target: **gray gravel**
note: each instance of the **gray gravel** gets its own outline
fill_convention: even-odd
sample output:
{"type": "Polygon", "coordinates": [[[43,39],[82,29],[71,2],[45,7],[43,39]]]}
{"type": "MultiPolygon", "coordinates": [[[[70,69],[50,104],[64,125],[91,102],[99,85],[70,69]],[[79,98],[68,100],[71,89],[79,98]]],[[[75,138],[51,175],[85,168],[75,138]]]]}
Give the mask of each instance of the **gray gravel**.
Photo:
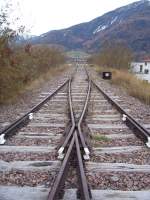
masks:
{"type": "Polygon", "coordinates": [[[99,83],[100,87],[101,87],[105,90],[103,91],[110,91],[111,89],[111,93],[114,95],[119,96],[119,100],[122,100],[118,102],[122,107],[131,109],[130,110],[129,112],[133,117],[137,118],[140,123],[146,123],[144,122],[150,123],[150,106],[145,104],[136,98],[133,97],[126,93],[125,89],[124,89],[118,86],[111,84],[111,81],[107,80],[105,80],[105,81],[101,79],[101,75],[94,71],[94,69],[90,68],[89,70],[91,71],[95,81],[96,79],[99,83]]]}
{"type": "Polygon", "coordinates": [[[123,139],[108,139],[108,141],[104,141],[102,140],[100,141],[92,140],[92,144],[95,148],[97,146],[104,147],[112,147],[121,146],[132,145],[132,146],[136,145],[134,146],[143,145],[145,144],[139,139],[135,138],[125,138],[123,139]]]}
{"type": "Polygon", "coordinates": [[[126,163],[137,164],[141,165],[148,164],[150,165],[150,154],[148,149],[144,149],[146,150],[139,151],[135,151],[131,153],[121,153],[117,154],[113,153],[109,152],[111,153],[99,154],[100,155],[93,154],[91,157],[91,161],[98,162],[100,162],[117,163],[115,162],[120,163],[126,163]]]}
{"type": "Polygon", "coordinates": [[[0,131],[4,129],[14,121],[21,117],[21,116],[27,112],[39,102],[41,101],[39,98],[39,94],[40,96],[41,92],[47,92],[54,91],[58,85],[64,82],[69,77],[72,72],[72,68],[69,68],[67,71],[62,74],[60,74],[51,78],[50,80],[40,85],[41,86],[37,88],[30,91],[29,90],[25,92],[18,98],[17,102],[15,102],[9,105],[0,105],[0,131]],[[39,99],[38,101],[36,100],[39,99]]]}
{"type": "MultiPolygon", "coordinates": [[[[94,189],[121,190],[150,190],[150,172],[123,172],[90,172],[87,174],[89,183],[94,189]]],[[[10,185],[33,186],[42,185],[49,186],[53,181],[57,171],[39,172],[18,170],[6,171],[0,174],[0,180],[1,184],[5,185],[9,184],[10,185]]],[[[99,80],[103,89],[108,90],[111,88],[111,94],[116,100],[119,99],[121,104],[132,114],[142,122],[150,120],[150,111],[150,107],[143,104],[134,98],[130,97],[121,89],[111,85],[107,82],[102,82],[99,80]]],[[[1,129],[10,122],[18,117],[20,113],[20,111],[29,109],[29,105],[34,106],[29,104],[37,99],[42,90],[49,91],[50,89],[48,85],[51,83],[51,87],[58,85],[58,81],[54,82],[50,81],[39,89],[31,94],[31,92],[27,94],[26,98],[23,99],[23,103],[21,103],[22,99],[14,105],[1,107],[0,110],[3,116],[1,122],[1,129]]],[[[144,150],[141,158],[141,151],[134,154],[131,153],[126,155],[120,154],[112,154],[114,155],[103,154],[101,158],[100,154],[93,157],[93,161],[100,162],[107,162],[105,163],[111,162],[115,163],[115,161],[120,162],[125,162],[139,164],[149,164],[149,154],[144,150]],[[133,158],[133,154],[137,156],[136,158],[133,158]]],[[[125,145],[123,146],[130,145],[134,146],[136,145],[143,146],[143,143],[137,139],[135,142],[133,138],[124,138],[117,140],[113,139],[106,141],[99,141],[94,144],[95,146],[106,147],[118,146],[125,145]]],[[[32,145],[34,148],[34,145],[53,145],[53,142],[57,147],[57,140],[55,141],[43,139],[37,140],[36,138],[33,140],[30,138],[21,139],[23,138],[12,138],[6,142],[10,145],[16,144],[19,145],[26,145],[24,146],[32,145]]],[[[36,132],[37,134],[43,132],[47,133],[52,132],[55,134],[62,134],[65,128],[61,127],[39,127],[35,126],[33,127],[27,126],[20,131],[25,132],[36,132]]],[[[108,134],[127,133],[129,134],[133,132],[127,128],[123,129],[123,126],[117,122],[118,127],[116,130],[112,128],[112,126],[108,127],[110,129],[105,129],[105,124],[101,127],[95,128],[94,133],[108,134]]],[[[35,152],[31,154],[30,151],[22,154],[21,152],[22,161],[31,160],[37,161],[35,159],[48,161],[49,158],[46,151],[42,156],[42,152],[35,152]]],[[[0,159],[3,159],[8,162],[13,161],[18,161],[20,156],[19,152],[13,153],[13,157],[11,153],[7,151],[5,159],[3,154],[0,154],[0,159]]],[[[74,187],[74,182],[76,182],[75,174],[73,170],[72,170],[66,183],[67,188],[74,187]]],[[[73,101],[76,112],[76,116],[78,116],[80,111],[83,108],[81,107],[82,101],[80,102],[73,101]]],[[[105,113],[105,107],[103,107],[102,112],[96,110],[95,115],[100,113],[105,115],[119,113],[112,109],[105,113]]],[[[52,154],[49,155],[54,161],[56,155],[52,154]]],[[[80,91],[80,88],[75,88],[74,92],[80,91]]],[[[46,108],[42,110],[45,112],[47,109],[47,115],[50,111],[46,108]]],[[[116,127],[116,123],[112,122],[113,126],[115,127],[116,127]]],[[[96,126],[97,122],[93,125],[91,122],[91,126],[96,126]]],[[[77,80],[80,81],[80,77],[76,77],[77,80]]],[[[37,118],[35,124],[39,124],[37,118]]],[[[57,114],[59,114],[59,104],[57,114]]],[[[94,108],[98,110],[98,105],[94,108]]],[[[108,109],[111,107],[109,105],[108,109]]],[[[62,112],[60,109],[60,114],[62,112]]]]}
{"type": "Polygon", "coordinates": [[[7,162],[16,161],[26,161],[26,160],[30,161],[34,161],[38,160],[40,161],[44,160],[47,161],[52,160],[50,161],[55,160],[56,160],[57,156],[57,154],[53,152],[45,153],[46,152],[40,153],[33,153],[35,152],[30,153],[32,152],[28,153],[30,152],[24,153],[14,152],[10,153],[12,152],[6,152],[8,153],[3,154],[5,153],[0,153],[0,160],[3,160],[7,162]]]}
{"type": "Polygon", "coordinates": [[[111,190],[109,189],[116,190],[121,190],[125,191],[130,190],[134,191],[139,190],[150,190],[150,173],[137,173],[120,172],[116,173],[112,172],[106,173],[101,172],[103,173],[96,173],[88,174],[88,179],[90,186],[91,184],[92,189],[104,189],[111,190]]]}
{"type": "MultiPolygon", "coordinates": [[[[128,128],[122,120],[122,116],[121,115],[117,121],[105,120],[109,115],[113,115],[119,113],[114,107],[105,102],[98,104],[94,102],[94,98],[99,99],[99,101],[104,98],[102,94],[99,91],[96,95],[97,88],[93,88],[91,98],[88,115],[88,119],[87,123],[89,126],[91,133],[93,150],[93,154],[91,156],[91,161],[93,161],[93,168],[90,167],[90,162],[86,162],[87,174],[88,180],[93,189],[106,190],[120,190],[125,191],[134,190],[132,191],[141,190],[150,190],[150,175],[149,171],[146,171],[144,167],[147,166],[150,170],[150,153],[144,144],[144,143],[134,136],[133,132],[128,128]],[[123,148],[128,146],[129,149],[140,145],[142,149],[136,150],[129,152],[113,152],[111,148],[123,148]],[[105,148],[110,150],[106,153],[100,151],[105,148]],[[133,137],[121,137],[125,135],[133,135],[133,137]],[[99,152],[95,150],[99,148],[99,152]],[[107,117],[102,117],[102,115],[107,116],[107,117]],[[116,137],[117,134],[120,137],[116,137]]],[[[112,85],[110,81],[102,80],[97,73],[94,72],[94,70],[90,69],[92,71],[94,79],[99,86],[125,109],[127,113],[131,114],[135,118],[147,128],[150,121],[150,106],[144,104],[138,100],[128,95],[125,90],[116,86],[112,85]]]]}

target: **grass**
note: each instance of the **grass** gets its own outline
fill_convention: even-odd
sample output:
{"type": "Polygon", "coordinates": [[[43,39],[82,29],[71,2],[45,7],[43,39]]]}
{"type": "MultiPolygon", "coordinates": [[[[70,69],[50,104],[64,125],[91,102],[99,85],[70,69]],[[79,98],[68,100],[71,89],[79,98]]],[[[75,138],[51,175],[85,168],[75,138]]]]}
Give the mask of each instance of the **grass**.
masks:
{"type": "Polygon", "coordinates": [[[101,135],[95,134],[97,135],[93,135],[92,138],[93,139],[97,141],[109,142],[107,141],[109,141],[109,137],[108,139],[105,135],[101,135]]]}
{"type": "Polygon", "coordinates": [[[47,47],[48,46],[33,46],[30,52],[25,52],[25,49],[22,47],[18,47],[20,48],[13,49],[13,53],[9,56],[5,56],[5,58],[1,58],[0,63],[0,104],[4,104],[11,103],[21,94],[25,91],[33,88],[45,81],[49,79],[56,74],[59,73],[65,69],[64,62],[65,62],[65,58],[63,54],[59,50],[47,47]]]}
{"type": "Polygon", "coordinates": [[[149,105],[150,105],[150,84],[144,81],[139,79],[134,75],[130,73],[127,71],[123,70],[119,70],[110,68],[108,69],[96,66],[96,70],[99,72],[101,72],[105,70],[111,71],[112,73],[112,78],[111,83],[124,88],[130,96],[132,96],[149,105]]]}
{"type": "Polygon", "coordinates": [[[38,79],[36,79],[32,81],[28,84],[26,86],[24,89],[27,90],[31,90],[37,88],[42,84],[56,76],[64,72],[68,67],[67,65],[62,65],[54,68],[52,68],[48,71],[46,72],[48,73],[45,73],[39,76],[38,79]]]}
{"type": "Polygon", "coordinates": [[[2,105],[11,104],[15,103],[17,98],[23,95],[25,92],[30,91],[31,91],[38,88],[47,81],[51,80],[54,77],[61,74],[62,73],[67,69],[67,65],[61,65],[61,66],[49,69],[46,73],[40,75],[35,79],[32,80],[27,83],[22,85],[18,85],[15,79],[13,86],[14,87],[7,88],[4,91],[3,94],[0,95],[0,104],[2,105]],[[9,92],[7,91],[10,90],[11,88],[11,92],[9,92]],[[4,93],[5,92],[6,90],[6,93],[4,93]]]}

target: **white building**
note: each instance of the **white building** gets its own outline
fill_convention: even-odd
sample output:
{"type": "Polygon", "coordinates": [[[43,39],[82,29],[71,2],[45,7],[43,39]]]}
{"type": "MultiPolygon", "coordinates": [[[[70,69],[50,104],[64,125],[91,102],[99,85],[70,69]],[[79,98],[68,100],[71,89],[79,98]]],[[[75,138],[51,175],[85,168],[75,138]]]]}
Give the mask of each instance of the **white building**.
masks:
{"type": "Polygon", "coordinates": [[[138,62],[132,62],[131,65],[131,71],[136,74],[137,77],[143,80],[145,80],[149,82],[150,82],[150,59],[145,59],[145,60],[138,62]]]}

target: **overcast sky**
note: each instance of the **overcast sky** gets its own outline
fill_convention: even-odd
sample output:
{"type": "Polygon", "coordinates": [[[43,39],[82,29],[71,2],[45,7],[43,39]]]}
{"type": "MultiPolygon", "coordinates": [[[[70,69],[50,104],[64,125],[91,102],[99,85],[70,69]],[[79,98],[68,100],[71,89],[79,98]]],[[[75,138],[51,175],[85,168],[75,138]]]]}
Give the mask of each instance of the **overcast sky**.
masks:
{"type": "MultiPolygon", "coordinates": [[[[128,4],[139,0],[102,0],[104,1],[98,0],[10,0],[13,4],[12,8],[13,12],[10,14],[13,16],[19,16],[20,20],[20,23],[24,24],[26,27],[30,29],[31,34],[36,35],[38,35],[46,32],[50,30],[65,28],[80,23],[89,21],[95,18],[100,16],[105,13],[114,9],[128,4]]],[[[0,4],[2,5],[2,2],[6,2],[6,0],[0,0],[0,4]]]]}

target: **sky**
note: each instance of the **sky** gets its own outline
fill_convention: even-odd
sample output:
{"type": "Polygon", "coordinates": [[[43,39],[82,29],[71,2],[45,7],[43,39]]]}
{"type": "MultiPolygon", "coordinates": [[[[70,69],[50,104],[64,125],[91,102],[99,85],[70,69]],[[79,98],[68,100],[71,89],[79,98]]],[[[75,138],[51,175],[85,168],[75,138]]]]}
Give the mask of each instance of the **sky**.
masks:
{"type": "MultiPolygon", "coordinates": [[[[139,0],[102,0],[104,1],[98,0],[8,0],[11,4],[9,11],[10,15],[10,19],[14,22],[17,17],[20,19],[12,26],[16,26],[21,24],[25,26],[27,30],[30,30],[30,34],[35,35],[39,35],[43,33],[47,32],[51,30],[55,30],[65,28],[80,23],[89,21],[104,14],[105,13],[110,11],[114,9],[128,4],[139,0]]],[[[7,1],[7,0],[0,0],[0,8],[3,4],[3,7],[7,1]]]]}

